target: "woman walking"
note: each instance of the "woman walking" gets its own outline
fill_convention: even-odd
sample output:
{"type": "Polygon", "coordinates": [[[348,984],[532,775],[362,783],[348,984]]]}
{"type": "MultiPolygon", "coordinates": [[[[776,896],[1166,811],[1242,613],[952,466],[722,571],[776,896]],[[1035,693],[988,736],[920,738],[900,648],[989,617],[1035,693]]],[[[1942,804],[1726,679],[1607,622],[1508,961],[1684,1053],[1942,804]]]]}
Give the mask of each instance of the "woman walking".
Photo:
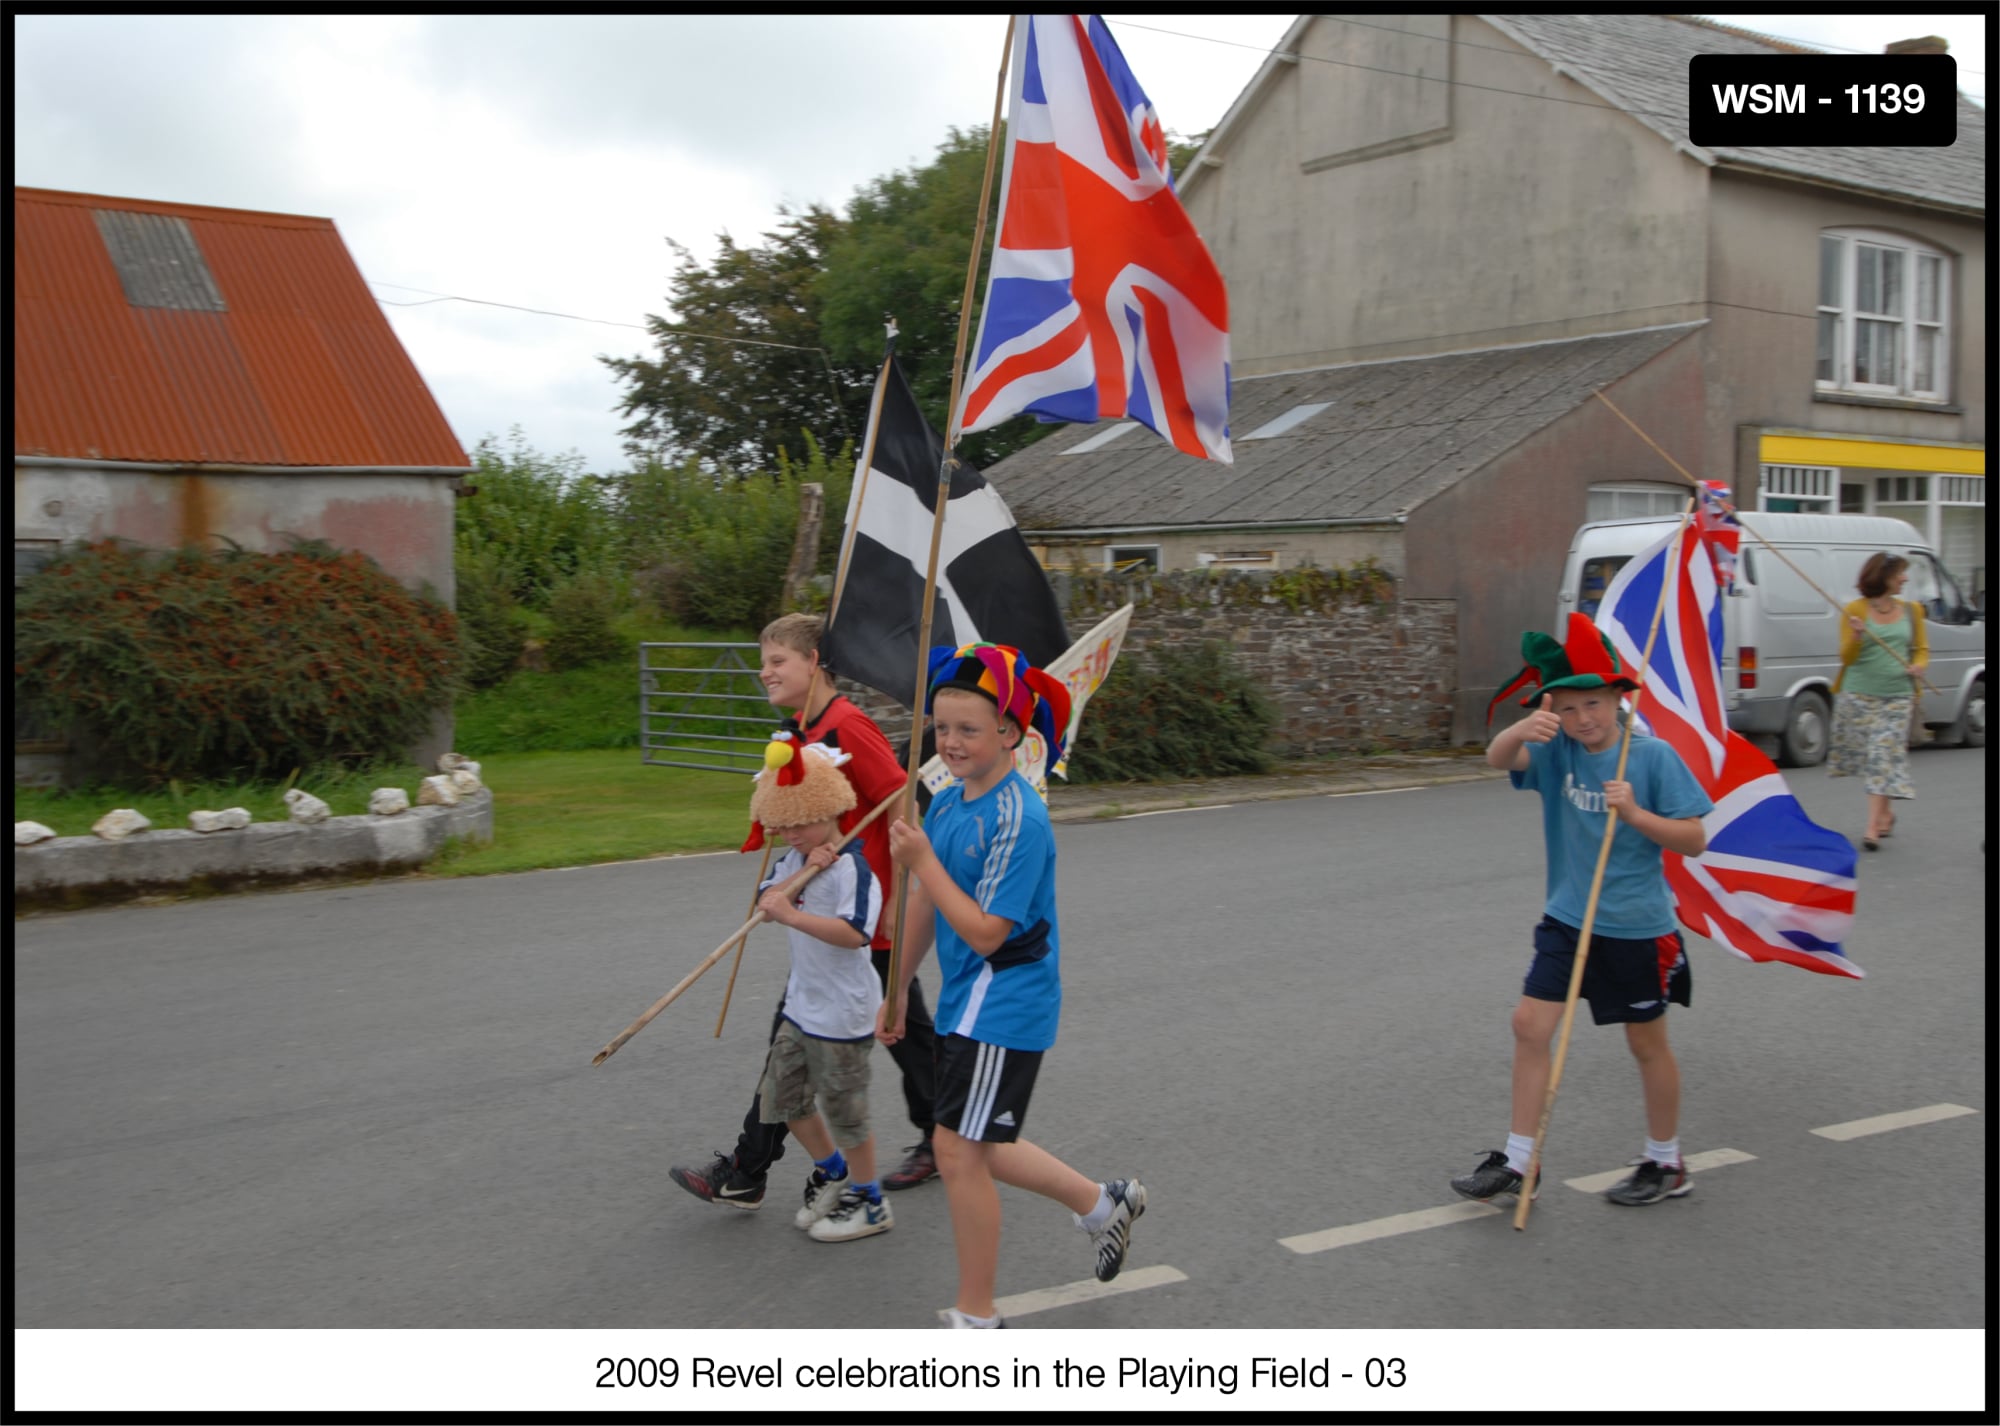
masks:
{"type": "Polygon", "coordinates": [[[1894,800],[1914,797],[1907,757],[1916,686],[1927,663],[1928,648],[1921,606],[1898,597],[1908,577],[1908,560],[1885,552],[1869,557],[1856,584],[1862,597],[1845,605],[1841,636],[1841,672],[1833,686],[1836,702],[1830,776],[1864,776],[1868,800],[1868,822],[1861,846],[1873,852],[1895,829],[1894,800]]]}

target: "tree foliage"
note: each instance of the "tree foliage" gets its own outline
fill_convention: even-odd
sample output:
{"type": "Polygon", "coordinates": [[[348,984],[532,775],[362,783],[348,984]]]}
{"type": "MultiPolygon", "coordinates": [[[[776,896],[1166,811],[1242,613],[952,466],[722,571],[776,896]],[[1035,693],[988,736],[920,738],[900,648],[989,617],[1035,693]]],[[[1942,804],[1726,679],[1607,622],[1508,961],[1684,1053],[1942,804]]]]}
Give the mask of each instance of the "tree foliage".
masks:
{"type": "Polygon", "coordinates": [[[258,774],[401,754],[424,732],[433,714],[449,705],[461,652],[455,616],[438,601],[404,588],[361,554],[314,541],[274,554],[193,548],[161,553],[107,541],[66,553],[21,586],[15,608],[15,696],[58,725],[73,725],[157,780],[258,774]]]}
{"type": "Polygon", "coordinates": [[[1266,744],[1279,716],[1275,705],[1259,684],[1242,670],[1221,644],[1205,643],[1189,647],[1168,647],[1123,655],[1088,705],[1069,764],[1070,777],[1077,782],[1162,781],[1262,772],[1271,764],[1266,744]]]}
{"type": "Polygon", "coordinates": [[[608,479],[586,473],[582,455],[545,456],[530,446],[517,426],[503,451],[490,435],[472,452],[477,471],[469,480],[478,492],[455,503],[455,556],[458,564],[482,568],[515,602],[542,609],[556,588],[580,573],[601,569],[612,557],[617,541],[608,479]]]}
{"type": "MultiPolygon", "coordinates": [[[[669,282],[674,321],[649,316],[655,357],[603,359],[627,386],[620,408],[635,421],[623,429],[633,454],[675,464],[689,457],[726,471],[775,470],[780,453],[793,462],[808,459],[804,431],[824,446],[861,435],[883,346],[885,316],[897,319],[899,359],[927,416],[940,430],[945,425],[958,323],[986,153],[986,129],[953,130],[930,163],[873,180],[858,190],[841,215],[819,206],[782,211],[782,221],[755,247],[739,246],[724,233],[715,259],[704,265],[676,243],[679,265],[669,282]],[[786,348],[736,345],[711,338],[788,343],[786,348]]],[[[1049,430],[1029,417],[963,439],[958,450],[975,464],[988,465],[1049,430]]],[[[975,300],[981,301],[998,211],[990,214],[975,300]]]]}

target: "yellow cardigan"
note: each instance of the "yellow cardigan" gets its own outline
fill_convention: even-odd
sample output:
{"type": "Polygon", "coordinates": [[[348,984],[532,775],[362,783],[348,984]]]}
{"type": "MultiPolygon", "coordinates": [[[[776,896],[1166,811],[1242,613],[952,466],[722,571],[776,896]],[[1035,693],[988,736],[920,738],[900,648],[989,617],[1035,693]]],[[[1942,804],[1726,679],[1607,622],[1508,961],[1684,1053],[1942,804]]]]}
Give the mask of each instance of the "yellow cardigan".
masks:
{"type": "MultiPolygon", "coordinates": [[[[1868,599],[1864,597],[1855,600],[1843,607],[1843,617],[1840,623],[1840,651],[1841,669],[1832,686],[1832,692],[1839,692],[1846,672],[1863,649],[1863,637],[1854,632],[1847,621],[1850,617],[1868,621],[1868,599]]],[[[1924,611],[1919,603],[1905,600],[1912,626],[1911,663],[1920,668],[1928,663],[1928,645],[1924,611]]]]}

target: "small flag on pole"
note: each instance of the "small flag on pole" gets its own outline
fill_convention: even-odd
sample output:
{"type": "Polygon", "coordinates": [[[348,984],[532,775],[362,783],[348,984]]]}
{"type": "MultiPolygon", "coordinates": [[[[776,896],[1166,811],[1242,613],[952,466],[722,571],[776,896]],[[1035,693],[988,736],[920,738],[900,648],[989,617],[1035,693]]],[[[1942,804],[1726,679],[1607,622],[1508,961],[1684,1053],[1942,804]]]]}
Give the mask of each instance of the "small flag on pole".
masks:
{"type": "MultiPolygon", "coordinates": [[[[827,666],[908,706],[912,694],[925,581],[943,448],[892,356],[878,378],[879,410],[863,449],[874,453],[866,469],[857,469],[846,519],[847,574],[822,641],[827,666]]],[[[959,459],[954,465],[938,563],[930,642],[935,647],[994,641],[1018,647],[1039,668],[1056,659],[1070,646],[1067,630],[1053,590],[1003,500],[975,467],[959,459]]]]}
{"type": "Polygon", "coordinates": [[[1099,15],[1025,16],[1015,31],[1000,224],[970,373],[957,417],[960,431],[982,431],[1025,410],[1045,421],[1093,422],[1108,416],[1142,422],[1187,454],[1230,463],[1228,304],[1222,275],[1173,190],[1162,123],[1099,15]]]}

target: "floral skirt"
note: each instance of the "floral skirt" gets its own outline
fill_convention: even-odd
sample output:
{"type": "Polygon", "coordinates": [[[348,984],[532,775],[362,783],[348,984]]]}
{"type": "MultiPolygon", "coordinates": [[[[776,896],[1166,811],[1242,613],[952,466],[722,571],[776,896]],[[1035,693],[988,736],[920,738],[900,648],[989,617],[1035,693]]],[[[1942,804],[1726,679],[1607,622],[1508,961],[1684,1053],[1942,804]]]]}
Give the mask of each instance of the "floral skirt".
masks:
{"type": "Polygon", "coordinates": [[[1915,797],[1908,766],[1908,740],[1913,708],[1913,695],[1889,697],[1843,692],[1837,694],[1829,761],[1829,776],[1864,776],[1868,794],[1903,799],[1915,797]]]}

